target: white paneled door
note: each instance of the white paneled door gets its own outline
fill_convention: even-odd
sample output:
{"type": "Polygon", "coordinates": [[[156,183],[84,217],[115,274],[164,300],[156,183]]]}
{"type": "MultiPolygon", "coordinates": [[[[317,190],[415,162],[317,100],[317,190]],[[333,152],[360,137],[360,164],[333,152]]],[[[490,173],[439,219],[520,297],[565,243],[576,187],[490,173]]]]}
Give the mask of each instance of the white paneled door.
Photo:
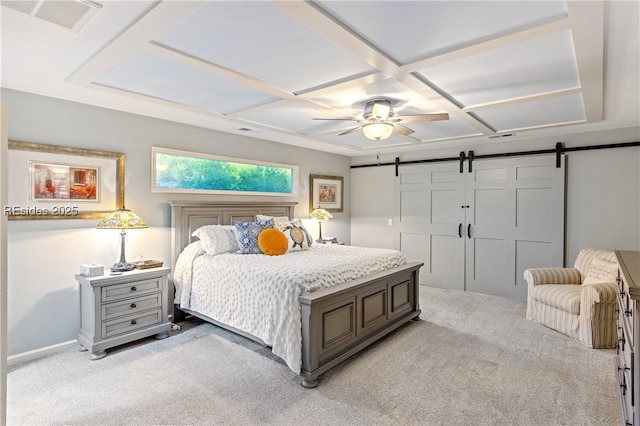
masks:
{"type": "Polygon", "coordinates": [[[421,283],[438,287],[464,290],[524,300],[528,289],[522,275],[526,268],[563,265],[564,233],[564,157],[560,168],[556,168],[554,155],[516,158],[475,160],[470,171],[467,162],[462,173],[458,162],[420,164],[400,167],[395,189],[396,225],[394,231],[396,248],[404,252],[408,259],[426,263],[420,272],[421,283]]]}

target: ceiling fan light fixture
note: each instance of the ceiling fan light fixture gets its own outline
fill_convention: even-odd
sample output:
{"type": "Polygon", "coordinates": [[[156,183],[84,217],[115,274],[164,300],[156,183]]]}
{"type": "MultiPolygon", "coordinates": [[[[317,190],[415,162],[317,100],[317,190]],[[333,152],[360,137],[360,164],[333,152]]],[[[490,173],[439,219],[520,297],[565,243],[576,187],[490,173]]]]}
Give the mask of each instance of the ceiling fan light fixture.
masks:
{"type": "Polygon", "coordinates": [[[368,139],[377,141],[386,139],[392,135],[394,128],[393,124],[380,122],[381,123],[369,123],[362,126],[363,133],[368,139]]]}

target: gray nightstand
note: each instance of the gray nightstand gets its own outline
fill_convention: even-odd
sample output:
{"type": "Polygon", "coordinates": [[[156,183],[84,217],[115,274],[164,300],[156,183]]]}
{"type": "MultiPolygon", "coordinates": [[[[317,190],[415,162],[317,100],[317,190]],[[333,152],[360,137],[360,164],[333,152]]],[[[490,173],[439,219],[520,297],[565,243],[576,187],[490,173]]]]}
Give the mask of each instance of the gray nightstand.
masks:
{"type": "Polygon", "coordinates": [[[91,361],[106,357],[106,349],[156,334],[156,338],[167,338],[171,324],[167,319],[172,300],[168,287],[168,275],[171,268],[163,267],[135,270],[118,275],[106,275],[93,277],[75,276],[80,285],[81,327],[77,337],[78,341],[83,348],[92,352],[91,361]]]}

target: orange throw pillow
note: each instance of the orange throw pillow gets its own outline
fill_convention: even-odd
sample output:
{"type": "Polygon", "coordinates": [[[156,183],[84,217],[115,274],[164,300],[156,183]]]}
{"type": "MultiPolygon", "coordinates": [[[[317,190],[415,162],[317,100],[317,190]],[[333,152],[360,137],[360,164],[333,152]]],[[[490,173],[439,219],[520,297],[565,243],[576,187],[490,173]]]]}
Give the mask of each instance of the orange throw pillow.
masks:
{"type": "Polygon", "coordinates": [[[281,255],[286,253],[288,249],[288,239],[284,233],[278,229],[272,228],[274,229],[266,229],[261,232],[258,237],[258,245],[264,254],[272,256],[275,255],[281,255]]]}

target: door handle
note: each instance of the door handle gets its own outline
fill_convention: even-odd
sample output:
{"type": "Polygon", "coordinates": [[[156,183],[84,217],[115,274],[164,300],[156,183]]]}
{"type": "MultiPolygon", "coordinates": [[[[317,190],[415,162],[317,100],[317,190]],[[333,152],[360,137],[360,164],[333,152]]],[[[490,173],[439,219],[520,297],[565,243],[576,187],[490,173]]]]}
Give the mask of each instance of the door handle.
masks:
{"type": "Polygon", "coordinates": [[[458,230],[459,239],[460,238],[462,238],[462,225],[463,227],[462,223],[459,223],[458,230]]]}
{"type": "Polygon", "coordinates": [[[467,229],[467,235],[470,240],[471,237],[471,224],[468,224],[467,229]]]}

